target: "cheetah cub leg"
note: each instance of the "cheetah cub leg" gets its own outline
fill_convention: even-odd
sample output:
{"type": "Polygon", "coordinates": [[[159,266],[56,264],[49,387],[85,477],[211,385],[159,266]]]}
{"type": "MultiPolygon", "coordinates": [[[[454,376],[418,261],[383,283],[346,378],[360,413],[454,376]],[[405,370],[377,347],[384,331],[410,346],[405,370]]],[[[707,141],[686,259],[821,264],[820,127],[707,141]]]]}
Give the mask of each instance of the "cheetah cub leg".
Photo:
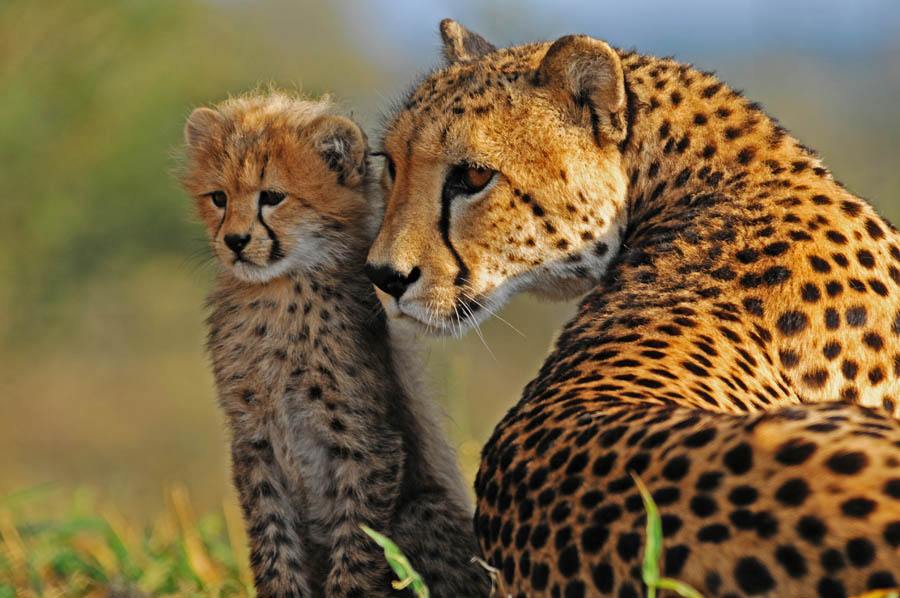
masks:
{"type": "Polygon", "coordinates": [[[245,520],[250,544],[250,561],[258,596],[286,596],[315,597],[314,566],[308,550],[309,540],[305,538],[296,516],[297,492],[293,490],[291,482],[276,463],[272,445],[266,433],[235,435],[232,441],[233,478],[245,520]]]}

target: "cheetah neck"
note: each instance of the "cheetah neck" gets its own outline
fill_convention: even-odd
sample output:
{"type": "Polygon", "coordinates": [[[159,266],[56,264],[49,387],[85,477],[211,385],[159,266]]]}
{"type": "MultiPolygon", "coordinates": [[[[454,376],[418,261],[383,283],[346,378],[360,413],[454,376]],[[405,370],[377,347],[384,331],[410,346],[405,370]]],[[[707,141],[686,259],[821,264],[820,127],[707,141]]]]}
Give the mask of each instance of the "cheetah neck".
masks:
{"type": "Polygon", "coordinates": [[[650,230],[657,222],[681,217],[703,219],[702,208],[727,199],[733,208],[759,211],[773,207],[790,207],[788,197],[797,192],[809,194],[814,190],[824,195],[838,192],[840,187],[814,153],[802,145],[762,111],[760,105],[747,100],[713,76],[672,60],[625,53],[622,58],[631,99],[631,126],[623,154],[623,168],[629,179],[627,197],[629,229],[633,232],[650,230]],[[702,196],[706,201],[693,201],[702,196]]]}

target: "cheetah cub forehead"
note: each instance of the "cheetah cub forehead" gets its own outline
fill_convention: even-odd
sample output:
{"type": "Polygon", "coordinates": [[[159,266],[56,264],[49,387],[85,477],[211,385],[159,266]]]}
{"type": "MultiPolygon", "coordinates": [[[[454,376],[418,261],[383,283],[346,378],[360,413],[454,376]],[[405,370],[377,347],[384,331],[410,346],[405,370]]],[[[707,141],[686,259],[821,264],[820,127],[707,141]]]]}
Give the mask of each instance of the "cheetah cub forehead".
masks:
{"type": "Polygon", "coordinates": [[[336,113],[328,99],[311,100],[282,93],[266,93],[229,99],[212,108],[199,107],[189,116],[184,129],[186,162],[181,181],[186,191],[194,198],[198,215],[207,228],[213,251],[221,264],[237,278],[249,282],[264,282],[295,271],[328,269],[371,242],[382,210],[368,190],[367,139],[357,123],[336,113]]]}

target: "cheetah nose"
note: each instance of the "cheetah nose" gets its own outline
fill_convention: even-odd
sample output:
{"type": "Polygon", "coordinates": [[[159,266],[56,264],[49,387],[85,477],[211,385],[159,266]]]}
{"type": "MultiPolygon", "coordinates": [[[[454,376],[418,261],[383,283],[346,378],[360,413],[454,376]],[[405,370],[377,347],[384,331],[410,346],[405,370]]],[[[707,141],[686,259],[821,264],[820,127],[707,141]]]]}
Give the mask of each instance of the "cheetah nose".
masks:
{"type": "Polygon", "coordinates": [[[243,235],[233,234],[226,234],[224,237],[224,241],[227,247],[233,251],[236,255],[240,255],[242,251],[250,241],[251,235],[247,234],[243,235]]]}
{"type": "Polygon", "coordinates": [[[383,265],[375,265],[367,263],[364,269],[367,276],[373,284],[381,290],[399,300],[408,288],[419,279],[421,272],[418,266],[414,267],[409,273],[405,275],[394,269],[389,266],[383,265]]]}

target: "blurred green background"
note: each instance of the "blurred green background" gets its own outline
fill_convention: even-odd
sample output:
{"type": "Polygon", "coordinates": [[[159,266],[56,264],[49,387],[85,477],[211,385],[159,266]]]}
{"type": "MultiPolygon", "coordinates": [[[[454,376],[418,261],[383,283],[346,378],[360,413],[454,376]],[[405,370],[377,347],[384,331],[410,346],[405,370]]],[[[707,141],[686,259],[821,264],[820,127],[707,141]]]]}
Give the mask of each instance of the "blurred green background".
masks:
{"type": "MultiPolygon", "coordinates": [[[[758,101],[807,144],[818,149],[839,178],[896,222],[900,214],[900,2],[866,0],[858,2],[701,2],[408,2],[185,0],[2,0],[0,8],[0,382],[0,495],[49,482],[64,490],[90,486],[128,518],[147,521],[163,508],[163,487],[181,482],[200,511],[232,502],[222,419],[216,408],[204,346],[203,303],[213,272],[201,227],[192,221],[189,204],[173,180],[183,121],[192,108],[268,82],[313,93],[333,92],[377,138],[379,118],[417,75],[438,63],[437,20],[451,15],[501,45],[578,31],[658,54],[672,54],[711,69],[758,101]]],[[[458,448],[468,477],[473,475],[480,445],[538,367],[556,329],[572,311],[572,305],[545,305],[520,297],[502,315],[525,335],[524,339],[496,320],[483,326],[489,351],[473,333],[463,340],[432,340],[426,345],[434,395],[448,413],[447,431],[458,448]]]]}

